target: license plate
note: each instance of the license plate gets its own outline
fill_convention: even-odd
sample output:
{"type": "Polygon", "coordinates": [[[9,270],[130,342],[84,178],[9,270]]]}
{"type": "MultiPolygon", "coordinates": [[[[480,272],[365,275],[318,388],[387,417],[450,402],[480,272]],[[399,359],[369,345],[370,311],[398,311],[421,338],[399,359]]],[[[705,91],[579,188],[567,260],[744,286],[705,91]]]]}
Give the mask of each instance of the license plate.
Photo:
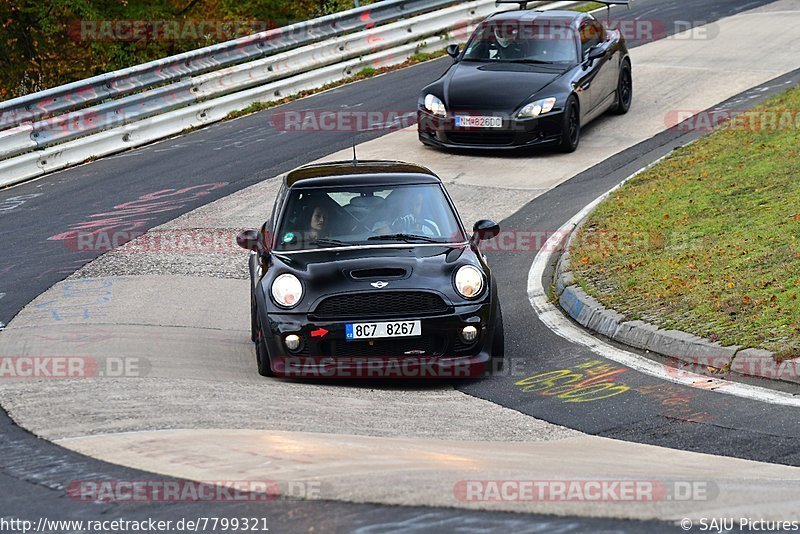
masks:
{"type": "Polygon", "coordinates": [[[485,116],[455,116],[455,127],[470,127],[493,128],[501,128],[503,125],[503,120],[501,117],[485,116]]]}
{"type": "Polygon", "coordinates": [[[384,338],[417,336],[421,335],[421,321],[402,321],[371,323],[352,323],[346,324],[346,340],[384,338]]]}

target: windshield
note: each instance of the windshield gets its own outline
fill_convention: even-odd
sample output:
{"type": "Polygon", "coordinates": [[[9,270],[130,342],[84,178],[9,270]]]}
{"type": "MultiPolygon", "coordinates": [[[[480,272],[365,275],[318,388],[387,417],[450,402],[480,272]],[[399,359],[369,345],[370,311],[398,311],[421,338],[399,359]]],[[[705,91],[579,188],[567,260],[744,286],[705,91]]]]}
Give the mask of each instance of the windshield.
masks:
{"type": "Polygon", "coordinates": [[[290,192],[282,219],[277,231],[275,251],[287,251],[355,245],[390,243],[442,243],[463,242],[465,238],[455,214],[440,185],[425,185],[383,186],[355,186],[336,188],[301,189],[290,192]]]}
{"type": "Polygon", "coordinates": [[[476,29],[467,45],[463,60],[532,63],[577,63],[577,40],[575,32],[571,27],[550,22],[535,22],[501,21],[486,21],[476,29]]]}

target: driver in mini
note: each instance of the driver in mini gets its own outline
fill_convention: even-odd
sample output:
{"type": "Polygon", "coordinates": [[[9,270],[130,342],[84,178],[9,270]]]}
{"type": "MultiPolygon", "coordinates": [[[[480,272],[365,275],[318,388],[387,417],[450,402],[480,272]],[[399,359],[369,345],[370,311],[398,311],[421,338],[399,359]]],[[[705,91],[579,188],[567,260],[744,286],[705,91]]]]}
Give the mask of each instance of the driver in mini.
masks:
{"type": "Polygon", "coordinates": [[[388,226],[385,222],[380,222],[373,228],[381,233],[404,233],[437,237],[441,236],[440,230],[438,225],[424,214],[424,195],[420,192],[413,192],[407,200],[407,203],[402,201],[407,199],[401,199],[402,204],[407,210],[404,214],[397,217],[388,226]]]}

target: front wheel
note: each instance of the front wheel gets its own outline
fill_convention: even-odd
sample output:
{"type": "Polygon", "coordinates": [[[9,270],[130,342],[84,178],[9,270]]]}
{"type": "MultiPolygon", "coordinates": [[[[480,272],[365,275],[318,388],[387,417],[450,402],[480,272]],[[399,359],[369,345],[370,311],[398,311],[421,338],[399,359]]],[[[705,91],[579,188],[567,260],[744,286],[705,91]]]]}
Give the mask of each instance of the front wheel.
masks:
{"type": "Polygon", "coordinates": [[[581,129],[580,120],[580,109],[576,98],[573,94],[567,100],[564,112],[561,139],[559,145],[560,152],[570,153],[575,151],[579,145],[581,129]]]}
{"type": "Polygon", "coordinates": [[[613,110],[615,114],[622,115],[627,113],[631,107],[633,95],[633,91],[632,72],[630,63],[626,60],[620,71],[617,92],[617,104],[613,110]]]}
{"type": "Polygon", "coordinates": [[[256,342],[258,338],[259,327],[258,322],[256,311],[256,306],[255,299],[251,291],[251,304],[250,308],[251,328],[251,341],[256,342]]]}
{"type": "Polygon", "coordinates": [[[492,371],[499,371],[503,369],[505,361],[504,346],[504,329],[502,311],[498,301],[497,307],[497,311],[495,319],[492,343],[492,371]]]}
{"type": "Polygon", "coordinates": [[[256,353],[256,360],[258,372],[261,376],[269,377],[274,376],[274,374],[271,368],[270,360],[263,331],[259,321],[257,334],[255,343],[256,353]]]}

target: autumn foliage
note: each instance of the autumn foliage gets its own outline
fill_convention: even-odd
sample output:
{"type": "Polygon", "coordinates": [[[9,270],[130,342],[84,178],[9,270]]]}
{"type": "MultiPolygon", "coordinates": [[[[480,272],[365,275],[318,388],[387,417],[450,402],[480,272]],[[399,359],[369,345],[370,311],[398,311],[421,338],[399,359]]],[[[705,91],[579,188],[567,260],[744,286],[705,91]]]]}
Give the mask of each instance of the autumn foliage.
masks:
{"type": "MultiPolygon", "coordinates": [[[[251,33],[250,28],[261,29],[275,27],[355,7],[352,0],[48,0],[3,0],[0,8],[0,101],[103,73],[194,49],[251,33]],[[134,34],[124,31],[133,24],[146,28],[162,28],[169,23],[179,30],[171,34],[134,34]]],[[[361,0],[362,5],[370,2],[361,0]]]]}

